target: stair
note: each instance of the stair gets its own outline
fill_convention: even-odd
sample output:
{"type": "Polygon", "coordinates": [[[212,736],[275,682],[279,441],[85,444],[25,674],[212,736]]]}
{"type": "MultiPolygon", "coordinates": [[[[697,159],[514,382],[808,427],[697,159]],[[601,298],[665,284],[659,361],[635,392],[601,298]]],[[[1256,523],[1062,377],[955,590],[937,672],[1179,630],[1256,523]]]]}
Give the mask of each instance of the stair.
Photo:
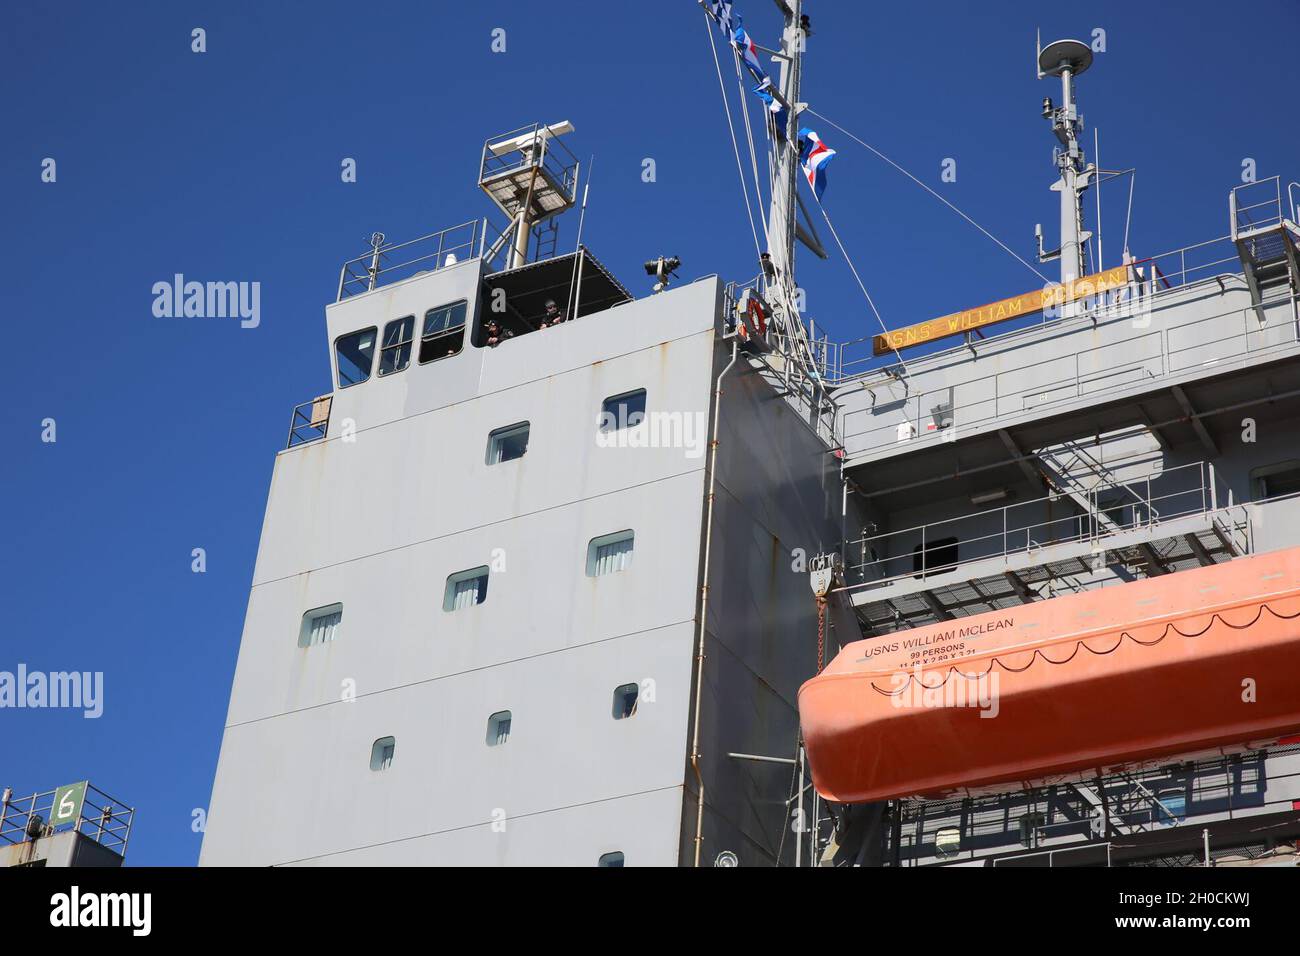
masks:
{"type": "Polygon", "coordinates": [[[1081,442],[1068,441],[1034,451],[1044,477],[1053,491],[1070,499],[1095,523],[1098,533],[1112,533],[1124,527],[1157,521],[1160,513],[1128,481],[1130,474],[1149,475],[1162,459],[1158,443],[1147,429],[1122,429],[1102,436],[1117,456],[1116,464],[1110,466],[1081,442]],[[1117,508],[1128,510],[1127,520],[1118,521],[1108,512],[1117,508]]]}
{"type": "Polygon", "coordinates": [[[1231,236],[1238,253],[1256,314],[1262,323],[1266,321],[1263,310],[1264,293],[1276,288],[1288,288],[1293,296],[1300,292],[1300,227],[1284,216],[1287,211],[1283,205],[1279,180],[1274,177],[1269,180],[1237,187],[1230,197],[1231,236]],[[1261,192],[1268,192],[1269,196],[1262,202],[1255,202],[1261,192]]]}

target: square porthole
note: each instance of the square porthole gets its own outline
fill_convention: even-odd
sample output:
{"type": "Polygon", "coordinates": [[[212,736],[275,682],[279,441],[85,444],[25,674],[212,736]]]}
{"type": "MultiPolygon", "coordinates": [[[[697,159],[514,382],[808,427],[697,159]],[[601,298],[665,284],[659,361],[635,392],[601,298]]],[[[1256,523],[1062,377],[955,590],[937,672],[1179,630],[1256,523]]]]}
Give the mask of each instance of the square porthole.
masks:
{"type": "Polygon", "coordinates": [[[522,458],[527,450],[531,424],[525,422],[493,430],[489,435],[486,464],[494,465],[522,458]]]}
{"type": "Polygon", "coordinates": [[[612,715],[615,720],[621,720],[633,717],[636,713],[639,694],[639,686],[635,682],[616,687],[613,693],[612,715]]]}
{"type": "Polygon", "coordinates": [[[489,567],[482,566],[453,574],[448,577],[445,588],[443,610],[447,612],[463,610],[483,603],[486,599],[488,587],[489,567]]]}
{"type": "Polygon", "coordinates": [[[377,739],[372,746],[370,765],[371,771],[379,772],[388,770],[391,766],[395,751],[395,737],[389,736],[377,739]]]}
{"type": "Polygon", "coordinates": [[[625,865],[625,857],[622,851],[613,851],[601,855],[598,859],[597,866],[600,868],[623,868],[625,865]]]}
{"type": "Polygon", "coordinates": [[[506,743],[510,737],[512,722],[512,713],[507,710],[492,714],[488,719],[486,739],[487,745],[491,747],[500,746],[506,743]]]}
{"type": "Polygon", "coordinates": [[[341,624],[342,612],[342,605],[337,603],[311,610],[305,613],[302,620],[298,640],[298,647],[305,648],[331,642],[337,638],[341,624]]]}
{"type": "Polygon", "coordinates": [[[634,547],[634,532],[630,529],[593,538],[589,543],[586,565],[586,573],[590,578],[628,570],[631,566],[634,547]]]}

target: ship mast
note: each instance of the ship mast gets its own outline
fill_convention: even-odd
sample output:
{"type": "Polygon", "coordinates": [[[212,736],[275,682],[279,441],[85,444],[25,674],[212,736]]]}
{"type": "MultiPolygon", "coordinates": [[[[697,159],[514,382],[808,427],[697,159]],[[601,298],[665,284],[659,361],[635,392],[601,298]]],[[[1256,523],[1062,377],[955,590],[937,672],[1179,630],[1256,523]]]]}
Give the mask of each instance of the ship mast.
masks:
{"type": "Polygon", "coordinates": [[[1083,276],[1085,267],[1084,250],[1093,233],[1083,229],[1082,195],[1092,181],[1096,169],[1086,162],[1079,136],[1084,124],[1075,99],[1074,80],[1092,65],[1093,55],[1089,45],[1077,40],[1059,40],[1040,50],[1038,60],[1038,77],[1060,76],[1062,88],[1062,101],[1059,107],[1054,107],[1049,96],[1044,102],[1043,116],[1052,121],[1053,131],[1061,144],[1056,151],[1056,161],[1061,178],[1050,188],[1060,194],[1060,247],[1055,253],[1043,254],[1039,235],[1039,259],[1044,262],[1057,258],[1060,263],[1060,281],[1064,285],[1083,276]]]}
{"type": "MultiPolygon", "coordinates": [[[[785,141],[776,151],[778,156],[768,220],[769,253],[776,272],[776,280],[782,289],[784,303],[793,302],[794,282],[794,243],[796,232],[797,177],[798,171],[798,140],[802,57],[806,36],[802,23],[802,0],[774,0],[785,18],[781,47],[779,78],[780,95],[788,106],[785,141]]],[[[792,327],[797,321],[793,315],[787,315],[788,320],[792,327]]]]}

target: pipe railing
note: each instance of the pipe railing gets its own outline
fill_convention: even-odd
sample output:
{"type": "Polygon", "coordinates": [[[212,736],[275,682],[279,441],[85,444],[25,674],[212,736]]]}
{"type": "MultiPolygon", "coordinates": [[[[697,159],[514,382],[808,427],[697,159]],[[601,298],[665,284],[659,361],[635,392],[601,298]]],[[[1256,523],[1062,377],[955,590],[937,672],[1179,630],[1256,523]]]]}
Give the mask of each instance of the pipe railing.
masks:
{"type": "MultiPolygon", "coordinates": [[[[850,423],[843,429],[846,446],[856,454],[896,444],[942,435],[944,428],[928,428],[932,407],[948,400],[950,387],[953,391],[955,427],[969,428],[1025,410],[1070,399],[1121,390],[1137,382],[1156,379],[1200,365],[1208,357],[1220,362],[1300,342],[1292,316],[1282,314],[1262,325],[1254,308],[1245,307],[1226,311],[1178,325],[1158,328],[1114,342],[1062,354],[1056,361],[1066,361],[1070,373],[1038,381],[1024,387],[1008,389],[1005,383],[1021,377],[1022,371],[1014,368],[919,392],[911,391],[905,402],[905,416],[891,415],[884,424],[853,430],[850,423]],[[1233,335],[1212,334],[1207,324],[1231,317],[1240,319],[1238,328],[1233,335]],[[963,401],[963,393],[987,396],[963,401]]],[[[849,417],[870,416],[870,408],[853,412],[849,417]]],[[[1080,330],[1092,330],[1091,323],[1080,330]]]]}
{"type": "Polygon", "coordinates": [[[380,235],[375,236],[377,244],[370,252],[345,262],[341,268],[336,301],[427,271],[431,272],[481,254],[481,220],[476,219],[405,242],[382,244],[380,235]]]}
{"type": "Polygon", "coordinates": [[[1250,520],[1244,508],[1237,506],[1210,462],[1193,462],[1123,483],[1095,489],[1082,496],[1088,504],[1084,512],[1036,521],[1069,494],[1062,491],[1026,501],[846,541],[845,554],[862,558],[856,563],[846,563],[846,574],[857,580],[842,590],[851,591],[876,588],[906,579],[923,579],[951,572],[970,563],[1031,553],[1047,546],[1080,542],[1096,543],[1120,534],[1195,515],[1232,515],[1230,527],[1250,520]],[[1127,495],[1130,500],[1111,504],[1105,501],[1110,493],[1127,495]],[[954,538],[959,556],[952,554],[954,538]]]}
{"type": "Polygon", "coordinates": [[[120,856],[125,855],[134,817],[134,810],[88,782],[82,800],[78,820],[52,825],[48,822],[54,817],[54,799],[58,789],[15,798],[10,795],[0,805],[0,841],[11,845],[31,842],[33,829],[38,839],[74,829],[120,856]]]}

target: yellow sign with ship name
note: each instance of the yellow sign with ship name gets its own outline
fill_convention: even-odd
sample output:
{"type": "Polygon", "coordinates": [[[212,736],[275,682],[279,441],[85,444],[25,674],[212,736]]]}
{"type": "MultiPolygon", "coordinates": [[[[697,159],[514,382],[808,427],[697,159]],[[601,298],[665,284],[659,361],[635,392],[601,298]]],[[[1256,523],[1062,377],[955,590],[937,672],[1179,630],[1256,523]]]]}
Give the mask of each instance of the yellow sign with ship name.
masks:
{"type": "Polygon", "coordinates": [[[1066,285],[1054,284],[1045,288],[875,336],[873,340],[873,355],[880,355],[924,344],[931,341],[968,332],[992,324],[1028,315],[1125,286],[1129,281],[1129,266],[1122,265],[1099,273],[1077,279],[1066,285]]]}

